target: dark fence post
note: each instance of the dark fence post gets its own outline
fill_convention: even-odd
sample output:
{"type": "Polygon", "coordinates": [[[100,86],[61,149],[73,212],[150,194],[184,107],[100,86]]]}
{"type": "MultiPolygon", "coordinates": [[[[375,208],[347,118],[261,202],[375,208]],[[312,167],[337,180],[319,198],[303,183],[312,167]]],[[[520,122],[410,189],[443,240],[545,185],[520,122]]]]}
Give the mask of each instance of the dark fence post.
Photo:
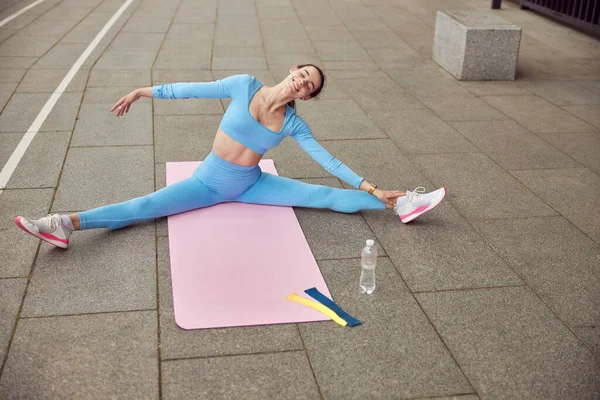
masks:
{"type": "Polygon", "coordinates": [[[492,9],[501,9],[501,0],[492,0],[492,9]]]}

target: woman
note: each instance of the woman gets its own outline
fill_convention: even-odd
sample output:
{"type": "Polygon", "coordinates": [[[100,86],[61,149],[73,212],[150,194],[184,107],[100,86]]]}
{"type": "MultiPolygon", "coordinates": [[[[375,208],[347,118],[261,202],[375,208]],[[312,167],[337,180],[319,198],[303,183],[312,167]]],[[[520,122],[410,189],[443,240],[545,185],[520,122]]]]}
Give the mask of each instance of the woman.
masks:
{"type": "Polygon", "coordinates": [[[35,220],[16,216],[15,223],[26,232],[60,248],[68,248],[70,235],[74,230],[100,228],[118,229],[138,221],[143,221],[231,201],[258,204],[332,209],[336,211],[348,213],[371,209],[393,209],[399,215],[402,222],[406,223],[436,206],[445,196],[445,188],[426,194],[423,188],[407,192],[381,190],[376,185],[369,183],[331,155],[316,141],[307,125],[295,112],[295,100],[308,100],[320,94],[326,79],[320,68],[309,63],[291,68],[289,76],[274,87],[264,86],[250,75],[237,75],[213,82],[169,84],[138,89],[119,100],[112,109],[118,118],[128,112],[132,104],[142,96],[166,99],[205,98],[232,98],[231,102],[223,117],[215,138],[211,152],[191,177],[148,195],[124,202],[69,215],[54,214],[35,220]],[[310,184],[261,172],[258,164],[264,153],[277,145],[287,136],[293,137],[306,152],[329,172],[359,190],[348,190],[310,184]]]}

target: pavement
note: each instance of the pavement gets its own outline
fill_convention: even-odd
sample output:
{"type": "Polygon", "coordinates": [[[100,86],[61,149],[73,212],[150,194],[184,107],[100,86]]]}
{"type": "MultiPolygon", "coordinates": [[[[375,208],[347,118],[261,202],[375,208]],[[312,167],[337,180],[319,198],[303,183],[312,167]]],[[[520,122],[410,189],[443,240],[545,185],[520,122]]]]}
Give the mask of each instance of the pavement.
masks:
{"type": "MultiPolygon", "coordinates": [[[[501,10],[491,11],[488,0],[134,0],[123,12],[78,71],[45,120],[0,195],[0,399],[418,399],[600,399],[600,41],[504,1],[501,10]],[[205,81],[248,72],[268,86],[285,77],[290,66],[309,61],[323,66],[329,80],[320,100],[299,103],[298,110],[323,146],[361,175],[385,189],[447,188],[447,198],[438,208],[405,226],[389,210],[344,214],[326,210],[294,209],[334,300],[365,324],[352,330],[327,322],[184,331],[174,324],[166,218],[116,231],[94,230],[74,233],[69,251],[58,250],[19,231],[12,222],[15,215],[42,216],[49,212],[79,211],[145,194],[165,185],[165,161],[199,161],[207,154],[227,102],[216,100],[164,101],[141,99],[123,119],[108,113],[115,101],[133,88],[177,81],[205,81]],[[458,82],[430,59],[437,10],[486,10],[524,28],[515,82],[458,82]],[[374,238],[379,249],[378,288],[372,296],[359,294],[360,250],[366,238],[374,238]]],[[[3,167],[67,72],[125,0],[45,0],[0,28],[0,163],[3,167]]],[[[341,188],[342,182],[328,174],[289,139],[264,157],[274,159],[280,175],[341,188]]],[[[0,21],[33,2],[9,0],[0,3],[0,21]]]]}

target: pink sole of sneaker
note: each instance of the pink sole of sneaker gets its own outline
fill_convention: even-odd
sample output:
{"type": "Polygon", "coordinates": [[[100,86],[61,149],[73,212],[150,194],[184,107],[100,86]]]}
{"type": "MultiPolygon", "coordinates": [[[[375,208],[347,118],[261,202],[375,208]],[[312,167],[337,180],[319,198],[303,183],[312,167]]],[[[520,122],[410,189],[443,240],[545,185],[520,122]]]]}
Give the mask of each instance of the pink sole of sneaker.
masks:
{"type": "Polygon", "coordinates": [[[446,188],[441,188],[444,190],[440,193],[442,194],[436,198],[429,206],[412,214],[411,214],[405,218],[404,219],[401,215],[400,218],[401,222],[406,224],[426,212],[429,211],[438,205],[445,196],[446,192],[446,188]]]}
{"type": "Polygon", "coordinates": [[[15,224],[21,229],[25,232],[37,238],[57,247],[63,249],[68,249],[68,242],[67,244],[53,241],[35,233],[26,228],[21,221],[21,217],[17,216],[14,220],[15,224]]]}

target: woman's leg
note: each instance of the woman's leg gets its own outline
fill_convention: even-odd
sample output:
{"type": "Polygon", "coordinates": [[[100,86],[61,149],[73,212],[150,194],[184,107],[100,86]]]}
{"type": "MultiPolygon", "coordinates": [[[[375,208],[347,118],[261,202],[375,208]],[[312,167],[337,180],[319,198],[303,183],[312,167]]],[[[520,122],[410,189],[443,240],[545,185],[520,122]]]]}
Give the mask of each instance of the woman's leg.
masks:
{"type": "Polygon", "coordinates": [[[310,184],[295,180],[270,174],[263,172],[258,180],[253,186],[238,197],[236,201],[255,204],[306,207],[311,208],[327,208],[338,212],[353,213],[360,210],[379,209],[385,209],[386,205],[375,197],[363,191],[342,189],[319,185],[310,184]]]}
{"type": "Polygon", "coordinates": [[[213,205],[223,201],[221,197],[210,190],[196,178],[193,176],[184,180],[166,187],[148,195],[140,197],[121,203],[109,205],[78,213],[80,220],[80,229],[108,228],[113,229],[118,229],[139,221],[151,220],[157,218],[213,205]]]}

